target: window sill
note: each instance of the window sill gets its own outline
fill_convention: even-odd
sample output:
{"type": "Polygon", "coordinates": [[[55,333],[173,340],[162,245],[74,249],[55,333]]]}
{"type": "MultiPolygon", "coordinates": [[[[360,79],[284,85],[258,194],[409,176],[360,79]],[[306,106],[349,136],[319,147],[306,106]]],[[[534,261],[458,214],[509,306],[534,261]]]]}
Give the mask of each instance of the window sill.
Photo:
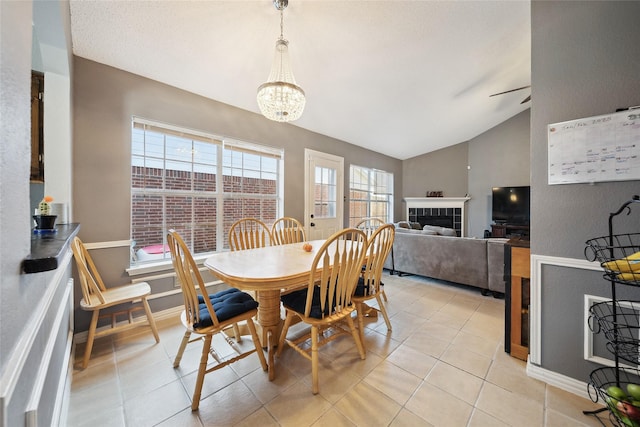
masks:
{"type": "Polygon", "coordinates": [[[63,224],[55,226],[56,232],[49,234],[38,234],[32,233],[31,242],[31,253],[22,261],[22,269],[23,273],[28,274],[43,272],[57,269],[61,260],[65,253],[70,247],[70,242],[77,234],[80,228],[80,224],[63,224]]]}
{"type": "MultiPolygon", "coordinates": [[[[126,270],[129,276],[137,276],[167,271],[175,269],[170,258],[161,261],[140,263],[132,266],[126,270]]],[[[214,253],[206,253],[208,254],[194,255],[194,259],[198,265],[202,265],[207,258],[214,253]]]]}

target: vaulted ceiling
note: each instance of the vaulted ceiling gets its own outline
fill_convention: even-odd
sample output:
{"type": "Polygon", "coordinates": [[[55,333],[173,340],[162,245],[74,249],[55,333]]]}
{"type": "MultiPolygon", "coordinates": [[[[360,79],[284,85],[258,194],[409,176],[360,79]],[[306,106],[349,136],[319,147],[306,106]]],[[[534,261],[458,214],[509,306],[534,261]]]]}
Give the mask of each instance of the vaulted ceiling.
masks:
{"type": "MultiPolygon", "coordinates": [[[[306,91],[307,103],[302,117],[291,124],[401,159],[406,159],[469,140],[529,107],[531,102],[520,103],[531,94],[528,88],[493,97],[489,95],[529,85],[531,73],[530,1],[429,1],[291,0],[284,12],[284,37],[288,39],[293,70],[297,83],[306,91]]],[[[108,1],[70,0],[73,54],[162,82],[258,114],[256,88],[267,80],[280,28],[280,17],[271,0],[187,1],[108,1]]]]}

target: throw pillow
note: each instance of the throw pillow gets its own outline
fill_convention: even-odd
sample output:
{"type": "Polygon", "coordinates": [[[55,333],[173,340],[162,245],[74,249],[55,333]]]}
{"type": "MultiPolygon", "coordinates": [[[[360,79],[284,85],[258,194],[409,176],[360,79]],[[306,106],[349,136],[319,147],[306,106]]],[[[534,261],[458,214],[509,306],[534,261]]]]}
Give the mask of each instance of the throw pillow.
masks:
{"type": "Polygon", "coordinates": [[[450,228],[445,228],[443,226],[439,232],[440,235],[446,236],[450,236],[457,237],[457,233],[454,229],[450,228]]]}
{"type": "Polygon", "coordinates": [[[424,229],[420,231],[422,233],[420,234],[429,235],[438,235],[438,233],[436,231],[428,229],[424,229]]]}

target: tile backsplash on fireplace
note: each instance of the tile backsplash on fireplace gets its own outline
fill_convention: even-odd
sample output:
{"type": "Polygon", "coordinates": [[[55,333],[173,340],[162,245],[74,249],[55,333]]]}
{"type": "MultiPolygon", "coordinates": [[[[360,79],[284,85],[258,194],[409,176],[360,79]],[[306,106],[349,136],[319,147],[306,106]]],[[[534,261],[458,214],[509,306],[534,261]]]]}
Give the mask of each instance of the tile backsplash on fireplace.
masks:
{"type": "Polygon", "coordinates": [[[405,197],[404,201],[406,204],[406,218],[408,221],[419,222],[424,225],[435,225],[455,229],[458,236],[466,237],[466,202],[471,199],[466,195],[465,197],[405,197]]]}
{"type": "Polygon", "coordinates": [[[460,238],[462,230],[462,208],[413,208],[409,207],[408,212],[409,216],[408,220],[412,222],[419,222],[422,226],[429,225],[451,228],[456,229],[456,233],[460,238]]]}

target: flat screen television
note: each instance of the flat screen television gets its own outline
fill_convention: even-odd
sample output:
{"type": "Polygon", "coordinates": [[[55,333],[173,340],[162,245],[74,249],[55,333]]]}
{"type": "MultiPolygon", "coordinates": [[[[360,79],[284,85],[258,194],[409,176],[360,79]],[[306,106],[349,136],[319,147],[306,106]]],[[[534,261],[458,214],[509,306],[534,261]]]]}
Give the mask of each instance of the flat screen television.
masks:
{"type": "Polygon", "coordinates": [[[523,225],[529,225],[530,221],[530,186],[518,186],[514,187],[496,187],[492,188],[492,220],[496,223],[502,224],[523,225]]]}

